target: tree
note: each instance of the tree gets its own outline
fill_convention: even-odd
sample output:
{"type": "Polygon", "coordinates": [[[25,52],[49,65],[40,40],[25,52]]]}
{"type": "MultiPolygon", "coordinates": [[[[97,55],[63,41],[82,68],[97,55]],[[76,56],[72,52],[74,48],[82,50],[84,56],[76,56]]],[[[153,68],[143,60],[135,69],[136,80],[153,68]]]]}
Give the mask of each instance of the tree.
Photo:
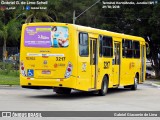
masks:
{"type": "Polygon", "coordinates": [[[149,23],[151,27],[150,26],[151,32],[151,34],[147,35],[150,37],[150,41],[148,41],[150,46],[150,50],[151,50],[149,57],[153,63],[152,65],[155,70],[156,76],[159,77],[160,77],[160,57],[159,59],[158,54],[160,54],[160,41],[159,43],[160,39],[160,12],[159,14],[160,8],[160,3],[155,6],[154,7],[152,14],[149,20],[149,23]]]}
{"type": "MultiPolygon", "coordinates": [[[[49,22],[53,22],[56,21],[57,17],[54,9],[52,7],[54,6],[51,7],[52,4],[53,6],[53,1],[52,0],[48,0],[49,5],[48,5],[47,9],[41,10],[35,10],[37,9],[33,10],[23,11],[25,14],[27,18],[26,17],[25,23],[34,22],[40,21],[47,22],[45,21],[49,22]]],[[[38,5],[34,5],[35,6],[33,7],[38,7],[38,5]]],[[[41,7],[43,7],[46,5],[41,5],[41,7]]],[[[36,2],[38,0],[32,0],[36,2]]],[[[33,5],[30,6],[31,8],[33,5]]]]}
{"type": "Polygon", "coordinates": [[[50,21],[54,22],[55,20],[46,13],[48,12],[43,11],[45,12],[40,11],[42,12],[35,10],[31,12],[26,14],[27,16],[25,23],[35,22],[40,21],[47,21],[52,22],[50,21]]]}
{"type": "Polygon", "coordinates": [[[10,20],[7,24],[2,23],[2,21],[0,21],[0,37],[3,41],[3,62],[6,58],[5,57],[7,53],[6,48],[7,40],[10,39],[18,40],[18,39],[20,36],[20,29],[19,28],[20,24],[13,19],[14,20],[10,20]]]}

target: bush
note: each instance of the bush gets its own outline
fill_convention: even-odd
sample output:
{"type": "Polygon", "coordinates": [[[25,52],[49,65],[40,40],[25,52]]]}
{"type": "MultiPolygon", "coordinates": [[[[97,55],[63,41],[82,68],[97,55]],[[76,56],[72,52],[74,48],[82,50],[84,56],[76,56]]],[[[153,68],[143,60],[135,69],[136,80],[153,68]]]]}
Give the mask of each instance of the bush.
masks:
{"type": "Polygon", "coordinates": [[[19,69],[18,71],[19,65],[20,64],[15,63],[17,64],[3,62],[0,62],[0,74],[9,75],[10,74],[14,74],[16,76],[20,75],[18,73],[19,69]]]}

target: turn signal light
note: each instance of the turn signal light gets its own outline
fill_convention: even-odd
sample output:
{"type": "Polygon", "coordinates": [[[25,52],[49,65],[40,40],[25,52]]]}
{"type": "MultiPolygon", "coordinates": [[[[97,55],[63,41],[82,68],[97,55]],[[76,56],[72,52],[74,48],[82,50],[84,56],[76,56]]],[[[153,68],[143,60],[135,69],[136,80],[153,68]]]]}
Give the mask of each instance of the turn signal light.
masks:
{"type": "Polygon", "coordinates": [[[71,63],[72,62],[68,62],[68,64],[65,74],[65,78],[71,77],[70,76],[72,72],[73,68],[73,67],[71,63]]]}

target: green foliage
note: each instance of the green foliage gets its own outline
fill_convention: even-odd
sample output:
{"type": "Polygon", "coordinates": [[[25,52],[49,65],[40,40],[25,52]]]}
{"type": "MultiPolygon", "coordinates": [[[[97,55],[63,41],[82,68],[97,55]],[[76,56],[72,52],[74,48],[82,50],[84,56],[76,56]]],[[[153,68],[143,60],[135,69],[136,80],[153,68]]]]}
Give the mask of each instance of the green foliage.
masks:
{"type": "Polygon", "coordinates": [[[14,20],[10,20],[7,24],[3,23],[0,21],[0,37],[3,41],[3,55],[6,50],[6,46],[8,45],[6,45],[8,40],[10,39],[16,41],[20,38],[20,30],[19,26],[20,28],[20,23],[16,21],[13,19],[14,20]]]}
{"type": "Polygon", "coordinates": [[[9,23],[7,25],[7,31],[9,34],[8,39],[12,39],[17,40],[20,38],[20,32],[21,34],[20,28],[21,24],[18,22],[14,20],[13,20],[9,21],[9,23]]]}
{"type": "Polygon", "coordinates": [[[17,64],[10,63],[0,62],[0,74],[3,75],[17,76],[19,76],[19,74],[17,68],[19,68],[19,65],[17,64]]]}
{"type": "Polygon", "coordinates": [[[0,73],[0,85],[19,85],[20,83],[19,77],[17,76],[3,75],[0,73]]]}

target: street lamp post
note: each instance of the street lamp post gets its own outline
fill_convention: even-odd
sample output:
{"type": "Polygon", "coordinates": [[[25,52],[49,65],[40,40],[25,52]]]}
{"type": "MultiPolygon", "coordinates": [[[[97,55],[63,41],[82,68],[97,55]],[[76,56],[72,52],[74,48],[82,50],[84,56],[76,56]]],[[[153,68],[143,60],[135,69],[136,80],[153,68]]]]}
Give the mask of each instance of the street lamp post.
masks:
{"type": "Polygon", "coordinates": [[[85,10],[76,17],[75,15],[75,11],[74,9],[73,16],[73,24],[75,24],[77,18],[79,17],[87,11],[101,1],[99,0],[85,10]]]}
{"type": "Polygon", "coordinates": [[[25,13],[22,13],[18,15],[15,19],[15,20],[18,19],[21,15],[25,15],[25,13]]]}

